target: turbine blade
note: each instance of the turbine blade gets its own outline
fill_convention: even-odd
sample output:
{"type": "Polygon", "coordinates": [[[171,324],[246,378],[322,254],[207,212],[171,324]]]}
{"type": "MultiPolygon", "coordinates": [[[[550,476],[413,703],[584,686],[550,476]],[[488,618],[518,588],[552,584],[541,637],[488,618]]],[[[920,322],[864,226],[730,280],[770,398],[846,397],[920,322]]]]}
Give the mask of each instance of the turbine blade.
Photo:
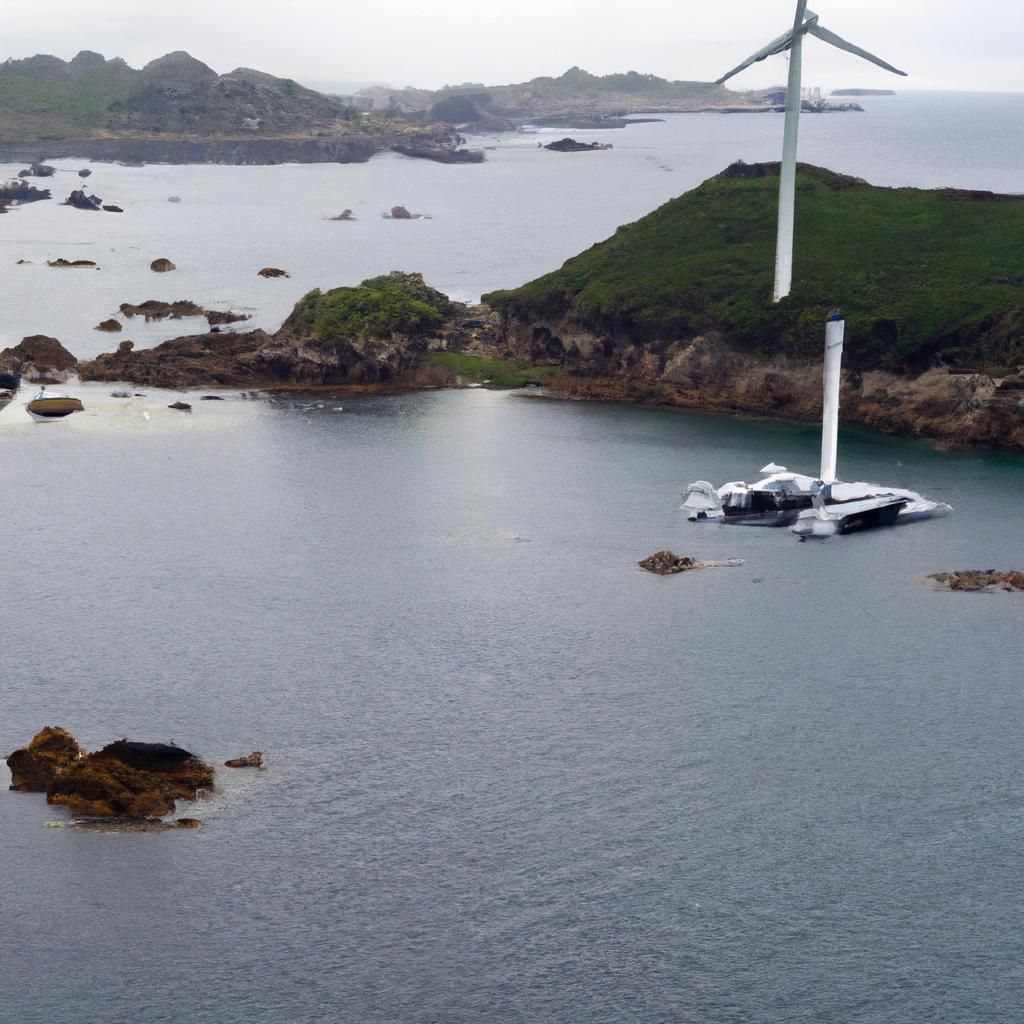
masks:
{"type": "Polygon", "coordinates": [[[847,41],[815,22],[806,26],[806,31],[820,39],[838,48],[854,54],[895,74],[906,77],[907,73],[896,68],[878,57],[847,41]]]}
{"type": "Polygon", "coordinates": [[[753,64],[769,57],[783,52],[791,48],[795,32],[791,30],[773,41],[717,80],[714,84],[721,84],[753,64]]]}

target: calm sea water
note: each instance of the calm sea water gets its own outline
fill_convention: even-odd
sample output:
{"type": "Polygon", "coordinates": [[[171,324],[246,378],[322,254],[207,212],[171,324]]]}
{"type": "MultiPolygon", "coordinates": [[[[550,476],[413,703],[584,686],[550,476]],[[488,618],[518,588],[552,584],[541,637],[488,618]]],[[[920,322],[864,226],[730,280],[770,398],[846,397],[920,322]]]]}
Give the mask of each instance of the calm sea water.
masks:
{"type": "MultiPolygon", "coordinates": [[[[6,754],[45,724],[65,725],[89,748],[119,737],[178,741],[213,761],[261,748],[269,769],[227,776],[215,797],[178,810],[206,820],[197,834],[101,835],[42,827],[62,815],[37,796],[1,792],[4,1021],[279,1022],[506,1022],[1017,1021],[1024,998],[1021,872],[1024,702],[1018,656],[1024,597],[934,593],[919,577],[952,567],[1020,566],[1024,459],[991,453],[938,453],[919,443],[843,431],[840,472],[917,488],[956,506],[948,519],[804,545],[786,531],[690,526],[676,509],[686,480],[746,477],[772,458],[795,469],[815,467],[819,438],[805,427],[474,391],[196,404],[190,418],[166,409],[170,392],[116,401],[102,385],[77,386],[88,410],[59,425],[32,425],[16,402],[0,412],[7,584],[0,625],[5,664],[0,744],[6,754]],[[746,564],[662,579],[637,570],[635,560],[660,548],[746,564]]],[[[96,169],[137,198],[122,219],[42,206],[0,218],[4,329],[107,345],[84,329],[124,298],[179,297],[251,307],[273,321],[307,285],[341,283],[396,266],[422,268],[445,289],[462,274],[466,295],[543,269],[734,157],[767,158],[777,119],[692,117],[616,134],[612,153],[546,159],[530,140],[505,143],[482,168],[435,168],[388,157],[362,167],[96,169]],[[13,258],[102,250],[116,249],[99,273],[12,266],[13,258]],[[393,201],[435,213],[435,220],[395,225],[375,215],[393,201]],[[323,224],[315,215],[359,202],[369,207],[357,224],[323,224]],[[168,254],[184,269],[160,279],[131,260],[168,254]],[[264,282],[250,272],[267,262],[291,268],[292,280],[264,282]]],[[[806,118],[804,156],[850,125],[839,168],[880,180],[885,153],[866,148],[870,118],[902,139],[910,98],[858,118],[806,118]]],[[[918,181],[1014,189],[994,136],[970,166],[919,164],[918,181]]],[[[1003,123],[1002,142],[1019,128],[1019,104],[987,97],[963,124],[1003,123]]]]}

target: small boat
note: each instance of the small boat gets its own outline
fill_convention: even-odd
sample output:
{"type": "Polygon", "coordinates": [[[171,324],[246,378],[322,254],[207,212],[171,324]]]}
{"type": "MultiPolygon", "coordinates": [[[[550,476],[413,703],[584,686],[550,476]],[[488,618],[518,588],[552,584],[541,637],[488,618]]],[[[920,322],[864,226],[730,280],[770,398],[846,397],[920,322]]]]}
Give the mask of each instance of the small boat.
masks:
{"type": "Polygon", "coordinates": [[[31,418],[39,422],[48,422],[65,418],[74,412],[83,411],[84,407],[79,399],[57,392],[47,393],[46,387],[42,386],[38,394],[26,404],[26,410],[31,418]]]}
{"type": "MultiPolygon", "coordinates": [[[[719,521],[728,524],[762,526],[788,526],[803,539],[807,536],[826,536],[879,526],[905,523],[947,515],[953,510],[947,503],[931,499],[912,490],[860,481],[851,483],[837,480],[836,474],[841,363],[845,322],[838,312],[827,320],[823,382],[823,399],[821,467],[817,477],[796,473],[772,462],[761,469],[762,478],[752,483],[732,481],[710,491],[718,498],[722,515],[719,521]]],[[[708,500],[711,496],[699,485],[707,482],[694,483],[683,507],[692,510],[694,503],[708,500]]]]}

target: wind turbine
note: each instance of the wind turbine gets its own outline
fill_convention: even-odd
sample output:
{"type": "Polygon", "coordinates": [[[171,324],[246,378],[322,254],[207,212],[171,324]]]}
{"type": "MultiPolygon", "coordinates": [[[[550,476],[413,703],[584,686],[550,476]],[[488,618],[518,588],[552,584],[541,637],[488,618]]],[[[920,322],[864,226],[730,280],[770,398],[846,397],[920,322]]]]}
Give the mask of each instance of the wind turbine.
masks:
{"type": "Polygon", "coordinates": [[[777,302],[789,294],[791,289],[794,222],[796,158],[799,114],[801,103],[801,54],[803,36],[810,34],[838,48],[854,54],[897,75],[906,76],[904,72],[826,29],[819,24],[817,15],[807,9],[807,0],[798,0],[793,29],[773,41],[716,81],[721,84],[753,64],[789,50],[790,58],[786,99],[783,150],[780,172],[776,261],[773,301],[777,302]]]}

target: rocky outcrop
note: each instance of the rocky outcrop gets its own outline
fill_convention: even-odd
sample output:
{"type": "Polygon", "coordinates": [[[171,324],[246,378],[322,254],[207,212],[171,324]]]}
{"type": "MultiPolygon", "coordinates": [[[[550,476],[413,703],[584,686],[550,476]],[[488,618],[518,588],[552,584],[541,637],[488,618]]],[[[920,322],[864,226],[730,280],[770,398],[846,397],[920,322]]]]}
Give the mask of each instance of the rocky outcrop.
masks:
{"type": "Polygon", "coordinates": [[[445,164],[465,164],[482,163],[485,159],[485,154],[483,150],[472,150],[457,147],[419,146],[397,144],[391,147],[394,152],[412,158],[424,159],[445,164]]]}
{"type": "Polygon", "coordinates": [[[174,810],[177,798],[195,800],[201,791],[213,788],[213,768],[182,748],[173,745],[120,740],[77,760],[53,778],[47,789],[47,801],[51,804],[65,805],[75,814],[105,817],[139,817],[162,816],[174,810]]]}
{"type": "Polygon", "coordinates": [[[99,211],[102,207],[102,199],[94,195],[88,195],[84,189],[72,191],[62,205],[71,206],[78,209],[90,211],[99,211]]]}
{"type": "Polygon", "coordinates": [[[196,139],[192,138],[89,138],[78,140],[35,142],[0,142],[0,162],[14,162],[43,147],[50,159],[83,158],[99,162],[188,164],[271,165],[287,163],[361,163],[397,144],[412,142],[430,145],[448,142],[454,136],[450,130],[434,126],[406,131],[367,131],[331,132],[305,137],[239,137],[196,139]]]}
{"type": "Polygon", "coordinates": [[[542,147],[548,150],[560,152],[581,152],[612,149],[612,145],[595,142],[589,143],[583,143],[566,136],[560,140],[554,141],[542,147]]]}
{"type": "Polygon", "coordinates": [[[936,589],[954,591],[991,591],[995,590],[1024,591],[1024,572],[1013,570],[1002,572],[992,569],[985,570],[965,570],[930,574],[927,578],[936,581],[936,589]]]}
{"type": "Polygon", "coordinates": [[[47,189],[39,189],[23,180],[13,180],[0,185],[0,204],[10,202],[25,203],[50,199],[52,193],[47,189]]]}
{"type": "Polygon", "coordinates": [[[216,386],[248,388],[335,384],[416,386],[415,376],[421,357],[430,350],[456,349],[493,339],[490,322],[480,309],[454,303],[424,283],[421,275],[396,273],[367,281],[360,287],[311,292],[301,300],[278,331],[209,332],[177,338],[150,349],[124,350],[105,354],[78,366],[79,377],[113,382],[129,381],[142,385],[183,389],[216,386]]]}
{"type": "Polygon", "coordinates": [[[234,768],[257,767],[262,767],[263,763],[262,754],[258,751],[254,751],[247,755],[225,761],[225,767],[234,768]]]}
{"type": "Polygon", "coordinates": [[[668,575],[702,567],[701,563],[687,556],[680,556],[669,550],[664,550],[655,553],[639,562],[639,566],[649,572],[660,575],[668,575]]]}
{"type": "Polygon", "coordinates": [[[77,359],[57,339],[47,336],[37,335],[23,338],[19,345],[0,350],[0,368],[19,372],[29,378],[37,376],[59,376],[72,370],[77,364],[77,359]]]}
{"type": "Polygon", "coordinates": [[[56,172],[56,167],[37,162],[33,162],[30,167],[19,172],[18,178],[37,177],[52,177],[56,172]]]}
{"type": "Polygon", "coordinates": [[[34,736],[30,743],[10,754],[6,760],[11,773],[11,789],[27,792],[45,792],[56,776],[67,769],[85,753],[71,734],[62,728],[46,726],[34,736]]]}
{"type": "Polygon", "coordinates": [[[119,307],[120,312],[127,317],[143,316],[146,321],[166,319],[179,319],[189,317],[205,317],[211,326],[231,323],[250,319],[249,315],[230,311],[208,310],[189,300],[178,300],[171,302],[150,299],[138,304],[122,303],[119,307]]]}

